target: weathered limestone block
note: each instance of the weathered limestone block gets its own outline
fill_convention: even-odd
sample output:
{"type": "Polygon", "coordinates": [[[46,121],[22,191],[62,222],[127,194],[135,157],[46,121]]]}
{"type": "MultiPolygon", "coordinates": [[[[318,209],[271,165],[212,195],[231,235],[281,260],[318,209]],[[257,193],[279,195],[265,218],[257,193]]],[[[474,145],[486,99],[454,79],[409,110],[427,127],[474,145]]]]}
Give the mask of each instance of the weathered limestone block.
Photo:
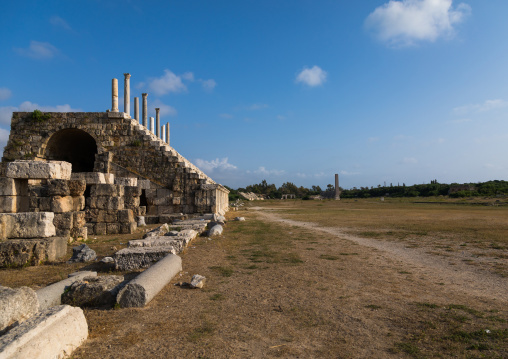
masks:
{"type": "Polygon", "coordinates": [[[129,223],[134,222],[134,215],[132,210],[130,209],[123,209],[125,210],[120,210],[116,213],[118,213],[118,222],[123,223],[129,223]]]}
{"type": "Polygon", "coordinates": [[[140,198],[138,197],[126,197],[125,195],[124,200],[124,207],[127,208],[134,210],[136,210],[140,205],[140,198]]]}
{"type": "Polygon", "coordinates": [[[11,288],[0,286],[0,331],[14,324],[20,323],[37,313],[39,308],[39,303],[35,291],[27,287],[11,288]]]}
{"type": "Polygon", "coordinates": [[[48,212],[28,212],[26,213],[16,213],[0,214],[0,222],[4,224],[5,228],[5,238],[37,238],[54,236],[56,232],[53,222],[54,218],[54,213],[48,212]]]}
{"type": "Polygon", "coordinates": [[[106,226],[107,224],[106,234],[119,234],[120,232],[120,224],[118,223],[107,223],[106,226]]]}
{"type": "Polygon", "coordinates": [[[166,223],[157,227],[146,233],[143,237],[144,238],[154,237],[163,236],[170,230],[170,226],[166,223]]]}
{"type": "Polygon", "coordinates": [[[107,210],[117,210],[124,209],[124,201],[123,197],[113,197],[101,196],[99,197],[91,197],[90,200],[90,208],[94,209],[92,208],[107,210]]]}
{"type": "Polygon", "coordinates": [[[137,186],[138,182],[138,179],[136,178],[129,178],[121,177],[117,177],[114,179],[114,183],[117,185],[126,186],[137,186]]]}
{"type": "Polygon", "coordinates": [[[0,196],[0,213],[8,213],[27,212],[29,211],[30,205],[29,197],[25,196],[0,196]]]}
{"type": "Polygon", "coordinates": [[[217,224],[210,228],[208,232],[208,236],[212,236],[221,235],[223,231],[223,227],[221,225],[217,224]]]}
{"type": "Polygon", "coordinates": [[[101,223],[113,223],[117,222],[118,218],[118,214],[117,216],[118,211],[100,210],[99,209],[97,214],[96,221],[96,222],[101,223]]]}
{"type": "Polygon", "coordinates": [[[83,227],[86,223],[85,216],[85,212],[83,211],[74,211],[76,212],[72,212],[73,218],[73,228],[79,228],[83,227]]]}
{"type": "Polygon", "coordinates": [[[85,244],[81,244],[83,245],[77,246],[72,248],[73,252],[71,259],[67,262],[70,263],[87,262],[95,260],[97,257],[96,252],[90,248],[85,244]]]}
{"type": "Polygon", "coordinates": [[[184,242],[180,240],[176,239],[178,237],[163,236],[158,237],[150,237],[145,239],[135,240],[131,240],[128,242],[129,248],[142,247],[170,247],[174,249],[173,253],[178,254],[182,252],[184,248],[184,242]]]}
{"type": "Polygon", "coordinates": [[[84,193],[86,189],[86,182],[83,178],[83,180],[72,179],[68,181],[68,183],[69,191],[71,196],[75,197],[79,196],[83,196],[84,193]]]}
{"type": "Polygon", "coordinates": [[[28,196],[28,179],[18,179],[2,177],[0,179],[0,196],[28,196]]]}
{"type": "Polygon", "coordinates": [[[37,265],[44,261],[54,261],[66,255],[67,249],[67,237],[49,237],[51,238],[27,239],[13,239],[6,241],[0,243],[0,267],[12,266],[37,265]]]}
{"type": "Polygon", "coordinates": [[[71,179],[71,169],[72,167],[70,163],[63,161],[31,161],[17,160],[7,164],[6,173],[6,177],[22,179],[71,179]]]}
{"type": "Polygon", "coordinates": [[[142,193],[142,189],[140,187],[134,186],[125,186],[124,189],[124,196],[127,197],[140,197],[142,193]]]}
{"type": "Polygon", "coordinates": [[[68,212],[64,213],[55,213],[53,222],[56,228],[59,229],[66,229],[70,230],[73,226],[73,221],[74,215],[73,217],[73,212],[68,212]]]}
{"type": "Polygon", "coordinates": [[[172,278],[182,270],[182,262],[180,257],[171,254],[166,256],[158,262],[142,273],[138,275],[135,279],[131,281],[118,293],[117,300],[121,307],[142,307],[149,303],[171,280],[172,278]]]}
{"type": "Polygon", "coordinates": [[[86,227],[83,227],[79,228],[72,228],[70,231],[70,237],[72,237],[74,239],[82,238],[82,239],[86,240],[88,235],[88,228],[86,227]]]}
{"type": "Polygon", "coordinates": [[[137,224],[133,222],[134,223],[121,223],[120,226],[120,234],[131,234],[135,232],[137,228],[137,224]]]}
{"type": "Polygon", "coordinates": [[[57,213],[70,212],[74,210],[74,204],[73,197],[69,196],[53,196],[55,197],[51,197],[51,211],[57,213]]]}
{"type": "Polygon", "coordinates": [[[176,252],[173,247],[162,247],[131,247],[122,249],[114,254],[113,257],[115,261],[115,270],[128,271],[149,267],[154,263],[165,257],[169,253],[175,254],[176,252]]]}
{"type": "Polygon", "coordinates": [[[194,289],[199,288],[199,289],[203,288],[204,285],[206,281],[206,278],[207,277],[196,274],[197,275],[193,275],[192,280],[191,278],[190,288],[194,289]]]}
{"type": "Polygon", "coordinates": [[[76,281],[86,277],[92,277],[97,276],[97,272],[87,271],[80,271],[69,274],[68,278],[53,284],[47,286],[36,291],[39,303],[39,310],[41,311],[46,309],[50,307],[56,306],[61,304],[61,297],[64,292],[66,288],[76,281]]]}
{"type": "Polygon", "coordinates": [[[48,195],[51,196],[68,196],[70,195],[70,191],[69,187],[68,182],[67,180],[57,179],[52,179],[47,181],[47,187],[48,195]]]}
{"type": "Polygon", "coordinates": [[[84,180],[87,185],[96,184],[106,184],[106,180],[104,174],[105,173],[95,172],[83,172],[79,173],[72,173],[71,178],[73,180],[84,180]]]}
{"type": "Polygon", "coordinates": [[[146,214],[146,206],[139,206],[135,211],[136,216],[145,216],[146,214]]]}
{"type": "Polygon", "coordinates": [[[157,207],[157,213],[160,217],[160,215],[170,214],[174,212],[173,206],[170,205],[166,206],[161,205],[157,207]]]}
{"type": "Polygon", "coordinates": [[[124,187],[120,185],[108,184],[97,184],[91,186],[91,190],[90,195],[92,197],[105,196],[116,197],[120,197],[124,196],[124,187]]]}
{"type": "Polygon", "coordinates": [[[172,204],[172,198],[168,196],[169,197],[157,197],[152,200],[152,204],[158,206],[171,206],[172,204]]]}
{"type": "Polygon", "coordinates": [[[94,226],[94,234],[97,235],[106,235],[107,233],[107,224],[105,223],[96,223],[94,226]]]}
{"type": "Polygon", "coordinates": [[[124,277],[117,275],[107,275],[105,276],[86,277],[73,283],[64,293],[62,296],[62,303],[74,306],[102,306],[106,305],[111,306],[116,302],[116,297],[124,282],[124,277]]]}
{"type": "Polygon", "coordinates": [[[79,347],[88,337],[88,328],[86,319],[81,308],[66,306],[57,306],[40,312],[11,330],[6,334],[0,338],[0,352],[1,358],[35,358],[44,359],[69,357],[75,349],[79,347]]]}
{"type": "Polygon", "coordinates": [[[77,197],[72,197],[73,203],[73,211],[82,211],[85,207],[85,197],[83,196],[75,196],[77,197]]]}

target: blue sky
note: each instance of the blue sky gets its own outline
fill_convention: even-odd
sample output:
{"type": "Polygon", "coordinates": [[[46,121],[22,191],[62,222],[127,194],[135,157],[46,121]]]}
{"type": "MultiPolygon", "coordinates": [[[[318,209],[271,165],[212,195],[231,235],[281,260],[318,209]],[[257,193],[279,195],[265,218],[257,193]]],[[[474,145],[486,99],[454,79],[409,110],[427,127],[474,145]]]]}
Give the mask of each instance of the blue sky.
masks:
{"type": "Polygon", "coordinates": [[[147,92],[149,108],[161,107],[161,122],[171,124],[171,145],[217,181],[235,188],[266,180],[277,185],[290,181],[300,186],[333,184],[334,173],[339,173],[342,188],[394,183],[473,182],[508,178],[508,44],[506,40],[508,4],[505,0],[306,1],[302,0],[182,1],[29,1],[0,3],[0,147],[7,142],[11,111],[40,109],[44,111],[104,111],[111,107],[111,78],[118,78],[121,97],[123,93],[123,72],[131,73],[131,97],[147,92]]]}

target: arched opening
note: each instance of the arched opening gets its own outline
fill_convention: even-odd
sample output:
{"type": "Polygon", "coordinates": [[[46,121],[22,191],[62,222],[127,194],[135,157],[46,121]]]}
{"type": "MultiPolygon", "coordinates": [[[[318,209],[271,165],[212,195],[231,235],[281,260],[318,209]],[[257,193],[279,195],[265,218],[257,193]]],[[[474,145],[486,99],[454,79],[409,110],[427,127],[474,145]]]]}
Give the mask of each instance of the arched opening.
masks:
{"type": "Polygon", "coordinates": [[[55,133],[48,142],[45,154],[45,158],[51,160],[66,161],[72,163],[72,172],[93,172],[96,152],[97,154],[97,145],[95,139],[85,131],[77,129],[65,129],[55,133]]]}

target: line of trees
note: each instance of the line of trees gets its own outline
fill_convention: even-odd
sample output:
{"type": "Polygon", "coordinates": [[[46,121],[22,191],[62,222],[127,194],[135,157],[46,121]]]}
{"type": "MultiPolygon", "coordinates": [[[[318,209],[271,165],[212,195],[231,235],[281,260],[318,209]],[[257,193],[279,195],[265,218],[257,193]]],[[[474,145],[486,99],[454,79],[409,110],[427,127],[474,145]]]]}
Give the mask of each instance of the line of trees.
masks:
{"type": "MultiPolygon", "coordinates": [[[[443,196],[449,196],[453,198],[483,196],[491,197],[508,195],[508,181],[496,180],[484,182],[459,184],[458,183],[446,184],[438,183],[438,180],[433,180],[428,184],[417,184],[409,186],[403,184],[392,185],[394,184],[374,187],[354,187],[350,189],[343,189],[339,186],[341,193],[341,198],[396,197],[418,197],[443,196]]],[[[333,198],[335,195],[335,189],[332,184],[328,184],[326,189],[323,189],[319,186],[312,186],[311,188],[299,187],[291,182],[285,182],[278,188],[273,184],[268,184],[265,179],[261,183],[250,185],[244,188],[239,188],[236,190],[227,187],[230,191],[230,200],[235,200],[239,197],[238,192],[252,192],[256,194],[261,195],[268,199],[280,199],[283,194],[294,194],[297,198],[304,199],[309,199],[313,196],[319,195],[324,198],[333,198]]]]}

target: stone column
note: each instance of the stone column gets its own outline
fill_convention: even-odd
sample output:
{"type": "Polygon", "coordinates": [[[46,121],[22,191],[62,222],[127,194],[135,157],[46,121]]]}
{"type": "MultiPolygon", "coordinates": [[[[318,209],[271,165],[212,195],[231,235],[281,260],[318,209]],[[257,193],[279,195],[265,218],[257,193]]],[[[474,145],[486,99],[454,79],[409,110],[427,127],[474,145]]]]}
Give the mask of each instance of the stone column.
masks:
{"type": "Polygon", "coordinates": [[[166,126],[164,125],[160,127],[161,131],[160,133],[161,135],[160,137],[163,142],[165,142],[165,128],[166,126]]]}
{"type": "Polygon", "coordinates": [[[142,93],[143,106],[142,111],[142,122],[143,126],[147,127],[147,93],[142,93]]]}
{"type": "Polygon", "coordinates": [[[139,99],[138,97],[134,97],[134,117],[137,122],[139,122],[139,99]]]}
{"type": "Polygon", "coordinates": [[[131,75],[128,73],[124,73],[124,113],[130,116],[130,79],[131,75]]]}
{"type": "Polygon", "coordinates": [[[155,108],[156,114],[156,122],[155,133],[158,138],[161,138],[160,127],[160,108],[155,108]]]}
{"type": "Polygon", "coordinates": [[[340,196],[339,181],[339,175],[337,174],[335,174],[335,198],[336,200],[340,200],[340,196]]]}
{"type": "Polygon", "coordinates": [[[118,80],[115,78],[113,78],[112,81],[112,107],[111,112],[117,112],[119,111],[118,106],[118,80]]]}
{"type": "Polygon", "coordinates": [[[165,139],[167,144],[170,145],[170,125],[168,122],[166,125],[166,139],[165,139]]]}
{"type": "Polygon", "coordinates": [[[155,134],[154,123],[154,117],[150,117],[150,126],[149,130],[153,133],[155,134]]]}

